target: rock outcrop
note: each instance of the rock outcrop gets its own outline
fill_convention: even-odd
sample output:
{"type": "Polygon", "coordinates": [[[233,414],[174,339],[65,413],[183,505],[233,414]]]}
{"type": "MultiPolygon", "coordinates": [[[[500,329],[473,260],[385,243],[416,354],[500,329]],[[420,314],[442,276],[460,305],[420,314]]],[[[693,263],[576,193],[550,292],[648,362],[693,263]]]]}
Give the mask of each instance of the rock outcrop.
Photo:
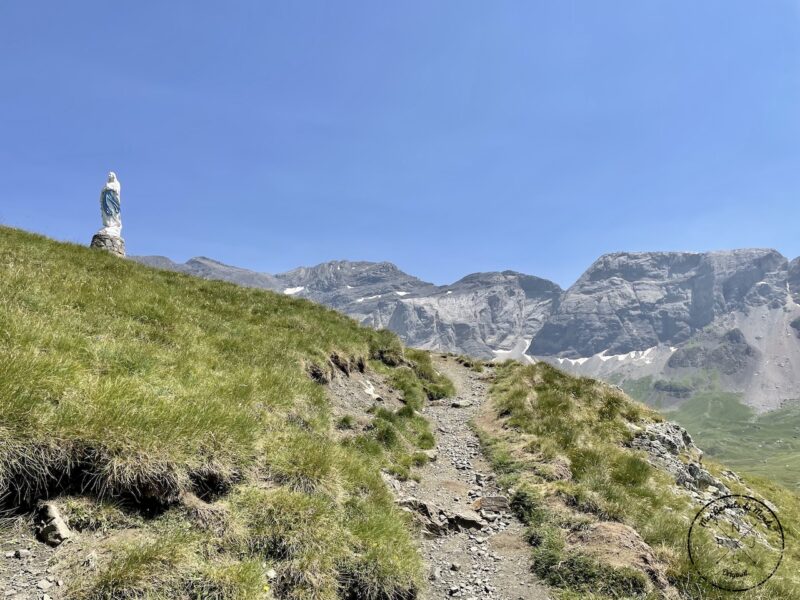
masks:
{"type": "Polygon", "coordinates": [[[730,490],[703,467],[701,463],[703,453],[694,443],[691,437],[683,427],[671,422],[661,422],[648,424],[643,430],[637,432],[631,444],[633,448],[645,451],[651,463],[673,476],[677,485],[683,488],[698,501],[707,500],[729,494],[730,490]]]}

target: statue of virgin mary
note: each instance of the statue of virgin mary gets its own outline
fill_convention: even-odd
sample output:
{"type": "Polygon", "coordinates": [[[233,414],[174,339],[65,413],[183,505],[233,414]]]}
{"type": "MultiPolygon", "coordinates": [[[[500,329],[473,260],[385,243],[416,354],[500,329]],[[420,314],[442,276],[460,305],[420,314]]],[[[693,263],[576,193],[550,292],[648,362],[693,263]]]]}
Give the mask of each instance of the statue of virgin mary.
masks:
{"type": "Polygon", "coordinates": [[[120,212],[121,203],[120,196],[121,186],[114,172],[109,172],[107,181],[101,192],[100,199],[101,216],[103,224],[103,228],[98,231],[98,235],[104,235],[118,238],[121,237],[121,230],[122,226],[120,212]]]}

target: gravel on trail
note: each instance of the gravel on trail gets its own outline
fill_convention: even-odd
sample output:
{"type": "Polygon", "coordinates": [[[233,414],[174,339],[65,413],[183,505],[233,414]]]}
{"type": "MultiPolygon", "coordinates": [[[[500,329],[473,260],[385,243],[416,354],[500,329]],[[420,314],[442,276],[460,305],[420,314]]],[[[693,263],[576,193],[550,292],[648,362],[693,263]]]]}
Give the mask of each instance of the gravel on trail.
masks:
{"type": "Polygon", "coordinates": [[[446,598],[510,600],[544,600],[550,597],[546,588],[531,571],[530,547],[524,537],[524,526],[508,508],[507,499],[495,483],[495,476],[488,462],[482,454],[479,441],[469,424],[487,401],[492,368],[479,373],[462,366],[452,358],[435,357],[435,367],[454,381],[457,391],[456,397],[430,403],[421,411],[430,422],[437,439],[437,458],[420,469],[421,481],[394,482],[399,498],[415,499],[431,511],[439,513],[451,526],[442,533],[425,535],[422,542],[423,555],[429,568],[429,588],[422,593],[423,600],[446,598]],[[466,523],[468,527],[452,527],[454,522],[466,523]],[[465,516],[466,522],[453,518],[460,515],[465,516]]]}
{"type": "Polygon", "coordinates": [[[28,524],[21,520],[4,530],[0,547],[0,599],[27,600],[55,600],[62,596],[64,581],[53,571],[52,560],[56,550],[40,542],[30,533],[24,531],[23,526],[28,524]]]}
{"type": "MultiPolygon", "coordinates": [[[[420,600],[431,600],[443,598],[509,600],[546,600],[550,598],[546,587],[537,581],[530,568],[530,547],[524,538],[524,527],[509,510],[507,496],[497,485],[491,467],[482,454],[479,441],[469,424],[487,402],[492,368],[480,374],[465,367],[452,358],[435,357],[435,367],[453,380],[457,390],[456,397],[429,403],[422,412],[430,422],[437,440],[436,450],[429,453],[432,460],[417,471],[421,482],[390,480],[400,504],[426,520],[430,528],[421,539],[422,554],[429,571],[428,587],[420,593],[420,600]]],[[[20,518],[0,535],[0,598],[57,600],[63,596],[66,587],[59,569],[58,555],[89,552],[84,543],[91,545],[91,540],[62,544],[57,550],[37,541],[28,522],[20,518]]],[[[391,408],[402,406],[399,396],[382,381],[371,382],[358,375],[330,385],[334,413],[362,412],[376,401],[391,408]]]]}

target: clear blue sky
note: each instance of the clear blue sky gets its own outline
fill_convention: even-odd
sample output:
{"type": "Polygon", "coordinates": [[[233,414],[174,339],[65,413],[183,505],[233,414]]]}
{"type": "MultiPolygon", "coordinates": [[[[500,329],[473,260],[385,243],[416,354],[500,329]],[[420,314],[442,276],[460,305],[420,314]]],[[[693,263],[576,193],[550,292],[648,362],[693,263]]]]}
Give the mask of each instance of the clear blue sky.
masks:
{"type": "Polygon", "coordinates": [[[164,254],[179,260],[202,255],[270,273],[338,258],[392,261],[413,274],[443,284],[473,271],[515,269],[569,284],[601,253],[623,250],[702,250],[752,246],[775,247],[791,258],[800,255],[800,4],[796,1],[743,2],[734,0],[449,2],[41,2],[0,3],[0,222],[85,244],[99,226],[98,195],[108,169],[116,170],[122,184],[124,234],[130,254],[164,254]]]}

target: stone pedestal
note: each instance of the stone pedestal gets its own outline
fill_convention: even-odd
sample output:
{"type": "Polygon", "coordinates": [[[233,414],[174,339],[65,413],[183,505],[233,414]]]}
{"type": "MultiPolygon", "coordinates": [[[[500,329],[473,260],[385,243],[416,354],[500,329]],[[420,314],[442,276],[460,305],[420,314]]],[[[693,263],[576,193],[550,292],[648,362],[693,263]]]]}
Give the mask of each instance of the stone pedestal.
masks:
{"type": "Polygon", "coordinates": [[[124,239],[120,237],[112,236],[105,234],[99,233],[94,235],[90,243],[90,247],[105,250],[111,253],[122,257],[126,256],[124,239]]]}

